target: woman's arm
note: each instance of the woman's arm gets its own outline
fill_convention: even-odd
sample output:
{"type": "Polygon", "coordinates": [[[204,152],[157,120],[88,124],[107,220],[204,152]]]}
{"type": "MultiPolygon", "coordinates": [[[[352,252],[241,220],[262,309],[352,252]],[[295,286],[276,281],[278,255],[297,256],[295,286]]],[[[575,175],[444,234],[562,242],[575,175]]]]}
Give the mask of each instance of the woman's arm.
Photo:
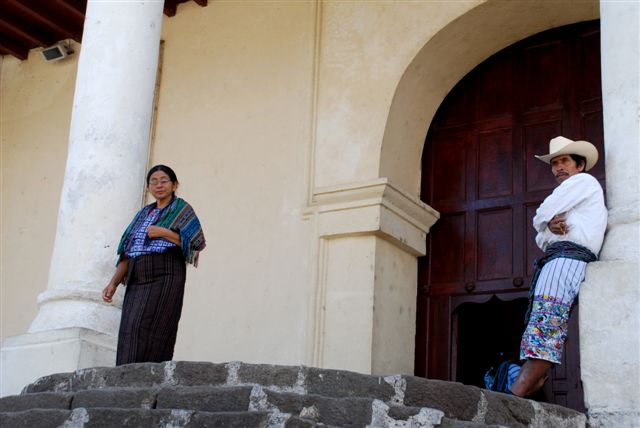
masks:
{"type": "Polygon", "coordinates": [[[159,238],[163,238],[175,244],[179,247],[181,247],[181,239],[179,234],[169,229],[152,225],[148,227],[147,231],[147,235],[152,239],[159,238]]]}
{"type": "Polygon", "coordinates": [[[117,287],[124,279],[128,269],[129,259],[123,259],[117,266],[116,271],[107,286],[103,289],[102,296],[103,300],[108,303],[112,302],[112,298],[116,291],[117,287]]]}

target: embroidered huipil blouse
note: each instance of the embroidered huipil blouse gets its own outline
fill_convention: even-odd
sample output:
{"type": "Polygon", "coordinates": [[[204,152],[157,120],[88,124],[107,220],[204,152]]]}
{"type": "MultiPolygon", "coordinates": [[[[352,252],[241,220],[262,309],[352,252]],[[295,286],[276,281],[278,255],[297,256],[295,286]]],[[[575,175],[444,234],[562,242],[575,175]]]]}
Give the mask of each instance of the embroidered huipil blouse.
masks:
{"type": "Polygon", "coordinates": [[[154,208],[149,213],[145,219],[140,225],[137,230],[133,231],[132,238],[132,244],[128,251],[125,252],[126,257],[130,258],[134,258],[142,255],[146,255],[154,253],[163,253],[172,247],[176,247],[176,244],[162,238],[150,239],[147,235],[147,231],[148,227],[156,222],[163,209],[154,208]]]}

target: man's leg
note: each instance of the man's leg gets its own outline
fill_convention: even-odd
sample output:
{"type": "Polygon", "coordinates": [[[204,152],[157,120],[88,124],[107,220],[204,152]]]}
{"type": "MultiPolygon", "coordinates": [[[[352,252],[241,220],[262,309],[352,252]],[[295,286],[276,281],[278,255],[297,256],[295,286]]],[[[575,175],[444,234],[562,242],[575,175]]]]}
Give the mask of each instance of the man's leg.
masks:
{"type": "Polygon", "coordinates": [[[511,393],[517,396],[524,397],[532,394],[539,390],[544,384],[547,372],[551,368],[552,363],[548,361],[539,359],[528,359],[523,366],[518,377],[510,389],[511,393]]]}

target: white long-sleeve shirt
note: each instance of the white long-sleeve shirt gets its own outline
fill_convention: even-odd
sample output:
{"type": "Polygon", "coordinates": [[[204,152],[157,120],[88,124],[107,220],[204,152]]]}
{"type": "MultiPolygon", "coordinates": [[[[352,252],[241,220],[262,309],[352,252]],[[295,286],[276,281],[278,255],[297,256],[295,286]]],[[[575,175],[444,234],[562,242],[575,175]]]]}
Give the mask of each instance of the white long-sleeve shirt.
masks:
{"type": "Polygon", "coordinates": [[[597,256],[602,246],[607,223],[607,210],[605,206],[602,188],[597,180],[588,173],[578,173],[563,181],[543,202],[539,207],[533,220],[533,225],[537,232],[536,241],[537,245],[544,251],[548,245],[560,241],[570,241],[587,247],[597,256]],[[569,231],[565,234],[554,234],[549,230],[548,224],[556,214],[564,214],[566,218],[565,222],[569,231]]]}

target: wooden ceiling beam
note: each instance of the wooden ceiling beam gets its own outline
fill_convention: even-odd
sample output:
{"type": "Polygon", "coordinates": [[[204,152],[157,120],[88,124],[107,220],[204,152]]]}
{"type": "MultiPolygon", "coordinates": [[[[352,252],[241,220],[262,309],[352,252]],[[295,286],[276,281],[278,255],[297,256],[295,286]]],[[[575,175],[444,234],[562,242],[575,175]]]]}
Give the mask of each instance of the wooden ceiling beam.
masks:
{"type": "Polygon", "coordinates": [[[4,55],[12,55],[17,58],[21,60],[26,60],[28,57],[29,48],[25,46],[19,44],[14,41],[7,38],[0,34],[0,52],[4,55]]]}
{"type": "MultiPolygon", "coordinates": [[[[39,9],[37,11],[34,4],[27,6],[22,3],[14,3],[17,10],[19,10],[21,14],[38,21],[51,30],[57,35],[57,40],[60,40],[68,38],[76,38],[78,32],[69,29],[74,27],[73,23],[66,22],[59,14],[52,11],[51,9],[47,10],[39,9]]],[[[75,40],[79,42],[81,40],[75,40]]]]}
{"type": "Polygon", "coordinates": [[[0,30],[4,33],[11,33],[32,43],[41,46],[45,46],[52,42],[51,40],[37,33],[31,28],[20,22],[15,18],[8,20],[3,17],[0,17],[0,30]]]}
{"type": "Polygon", "coordinates": [[[166,16],[171,17],[175,16],[177,11],[177,5],[178,4],[167,1],[166,0],[163,11],[166,16]]]}
{"type": "Polygon", "coordinates": [[[68,12],[72,15],[74,19],[79,20],[84,24],[84,20],[86,11],[87,0],[56,0],[54,4],[59,6],[68,12]]]}
{"type": "MultiPolygon", "coordinates": [[[[164,9],[164,14],[169,17],[175,16],[177,12],[177,5],[179,4],[188,2],[190,0],[165,0],[164,9]]],[[[194,2],[202,7],[208,6],[208,0],[193,0],[194,2]]]]}

